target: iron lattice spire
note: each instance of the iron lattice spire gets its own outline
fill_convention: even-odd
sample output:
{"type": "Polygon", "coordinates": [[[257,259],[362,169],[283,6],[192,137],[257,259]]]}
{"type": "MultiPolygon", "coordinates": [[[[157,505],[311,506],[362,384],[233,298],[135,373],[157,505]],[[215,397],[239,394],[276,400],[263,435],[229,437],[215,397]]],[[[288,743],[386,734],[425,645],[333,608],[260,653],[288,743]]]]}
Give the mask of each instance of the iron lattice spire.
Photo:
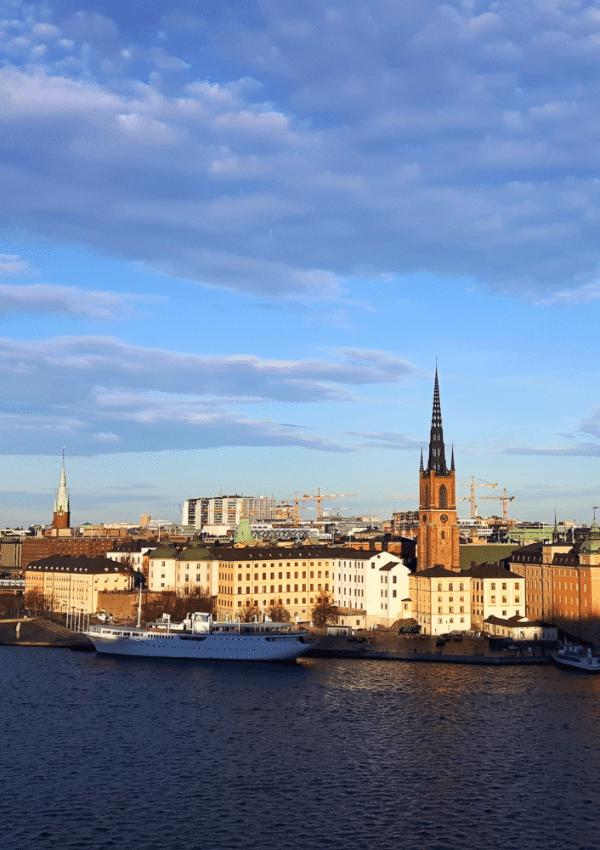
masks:
{"type": "Polygon", "coordinates": [[[440,401],[437,365],[436,366],[432,419],[429,448],[429,455],[427,468],[427,472],[433,471],[438,475],[448,475],[448,469],[446,464],[440,401]]]}

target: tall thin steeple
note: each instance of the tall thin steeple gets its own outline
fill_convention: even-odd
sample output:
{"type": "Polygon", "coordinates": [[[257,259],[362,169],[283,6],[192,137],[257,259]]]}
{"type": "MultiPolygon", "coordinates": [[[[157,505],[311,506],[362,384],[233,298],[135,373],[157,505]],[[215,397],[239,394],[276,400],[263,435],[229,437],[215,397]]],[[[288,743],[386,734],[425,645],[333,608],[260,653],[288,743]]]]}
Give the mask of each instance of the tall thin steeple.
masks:
{"type": "MultiPolygon", "coordinates": [[[[419,474],[419,526],[417,530],[417,569],[421,571],[436,567],[442,567],[448,571],[460,572],[459,529],[456,506],[456,479],[454,452],[452,447],[450,470],[447,468],[442,423],[437,362],[436,363],[431,430],[427,468],[423,470],[423,457],[421,451],[421,462],[419,474]]],[[[428,628],[432,627],[432,619],[428,628]]]]}
{"type": "Polygon", "coordinates": [[[438,475],[448,475],[448,469],[446,463],[439,390],[438,373],[436,364],[431,431],[430,433],[429,454],[427,472],[433,471],[438,475]]]}
{"type": "Polygon", "coordinates": [[[70,524],[70,502],[66,484],[65,460],[64,455],[65,448],[63,445],[63,451],[62,464],[59,488],[57,494],[54,505],[53,518],[53,528],[62,529],[68,528],[70,524]]]}

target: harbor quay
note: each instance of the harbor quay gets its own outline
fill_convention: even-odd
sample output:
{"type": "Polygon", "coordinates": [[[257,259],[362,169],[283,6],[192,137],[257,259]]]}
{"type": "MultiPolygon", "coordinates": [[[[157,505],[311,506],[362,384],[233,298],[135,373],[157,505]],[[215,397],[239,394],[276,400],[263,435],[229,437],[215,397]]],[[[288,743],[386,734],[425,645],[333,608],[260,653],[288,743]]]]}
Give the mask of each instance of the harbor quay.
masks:
{"type": "MultiPolygon", "coordinates": [[[[443,647],[437,646],[435,639],[424,636],[409,636],[387,631],[357,633],[353,635],[332,635],[313,630],[312,635],[319,640],[317,647],[306,654],[305,658],[337,658],[360,661],[384,661],[393,662],[491,665],[495,666],[538,665],[551,663],[553,647],[512,644],[510,649],[491,650],[487,637],[464,637],[459,641],[449,640],[443,647]]],[[[48,618],[38,617],[0,620],[0,645],[42,648],[59,648],[83,651],[93,651],[93,646],[85,634],[71,630],[48,618]]]]}

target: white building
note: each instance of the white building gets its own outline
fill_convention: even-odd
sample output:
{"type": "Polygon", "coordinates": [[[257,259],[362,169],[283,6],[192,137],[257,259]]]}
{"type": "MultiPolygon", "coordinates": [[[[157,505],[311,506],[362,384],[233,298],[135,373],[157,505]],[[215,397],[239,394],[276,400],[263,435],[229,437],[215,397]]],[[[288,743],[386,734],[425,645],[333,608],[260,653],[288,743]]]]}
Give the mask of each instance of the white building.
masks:
{"type": "Polygon", "coordinates": [[[222,528],[226,530],[235,530],[239,524],[241,518],[244,517],[252,521],[263,519],[270,520],[275,517],[276,500],[270,497],[240,496],[227,496],[190,498],[185,501],[182,516],[182,524],[194,530],[201,530],[208,526],[212,527],[213,531],[222,528]]]}
{"type": "Polygon", "coordinates": [[[145,563],[148,555],[157,548],[156,545],[147,545],[144,541],[132,540],[116,544],[114,549],[106,553],[106,557],[116,562],[129,564],[135,569],[141,570],[145,563]]]}
{"type": "Polygon", "coordinates": [[[389,627],[399,619],[405,619],[411,616],[409,594],[409,570],[398,555],[386,552],[377,552],[349,549],[343,550],[344,554],[338,548],[333,566],[333,603],[343,609],[347,609],[349,614],[354,610],[363,612],[365,627],[377,625],[389,627]]]}
{"type": "Polygon", "coordinates": [[[214,560],[212,554],[205,548],[192,546],[182,550],[171,547],[166,547],[155,549],[149,558],[148,589],[153,592],[173,591],[180,595],[186,595],[192,593],[199,588],[205,589],[210,596],[216,596],[218,592],[218,561],[214,560]]]}

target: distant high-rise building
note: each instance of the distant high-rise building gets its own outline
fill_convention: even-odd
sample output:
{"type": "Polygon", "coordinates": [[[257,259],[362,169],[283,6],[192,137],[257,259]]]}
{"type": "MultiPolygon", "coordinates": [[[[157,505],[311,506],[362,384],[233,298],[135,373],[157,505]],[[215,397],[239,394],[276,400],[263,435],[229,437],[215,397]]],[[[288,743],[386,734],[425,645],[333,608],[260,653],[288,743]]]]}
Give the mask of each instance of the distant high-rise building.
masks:
{"type": "Polygon", "coordinates": [[[237,528],[242,517],[247,518],[251,523],[259,519],[271,520],[275,515],[276,500],[268,497],[234,496],[203,497],[187,499],[184,504],[182,519],[182,524],[199,530],[207,526],[225,526],[232,530],[237,528]]]}
{"type": "Polygon", "coordinates": [[[70,528],[70,504],[69,497],[66,485],[66,477],[64,457],[64,448],[63,450],[63,457],[60,481],[58,492],[55,501],[54,506],[52,526],[53,529],[61,530],[70,528]]]}
{"type": "Polygon", "coordinates": [[[450,469],[447,468],[442,423],[437,367],[436,366],[432,419],[427,467],[424,468],[422,452],[419,475],[420,489],[419,524],[417,531],[417,570],[423,570],[436,566],[441,566],[448,570],[460,571],[459,540],[459,530],[456,505],[454,452],[452,452],[450,469]]]}

